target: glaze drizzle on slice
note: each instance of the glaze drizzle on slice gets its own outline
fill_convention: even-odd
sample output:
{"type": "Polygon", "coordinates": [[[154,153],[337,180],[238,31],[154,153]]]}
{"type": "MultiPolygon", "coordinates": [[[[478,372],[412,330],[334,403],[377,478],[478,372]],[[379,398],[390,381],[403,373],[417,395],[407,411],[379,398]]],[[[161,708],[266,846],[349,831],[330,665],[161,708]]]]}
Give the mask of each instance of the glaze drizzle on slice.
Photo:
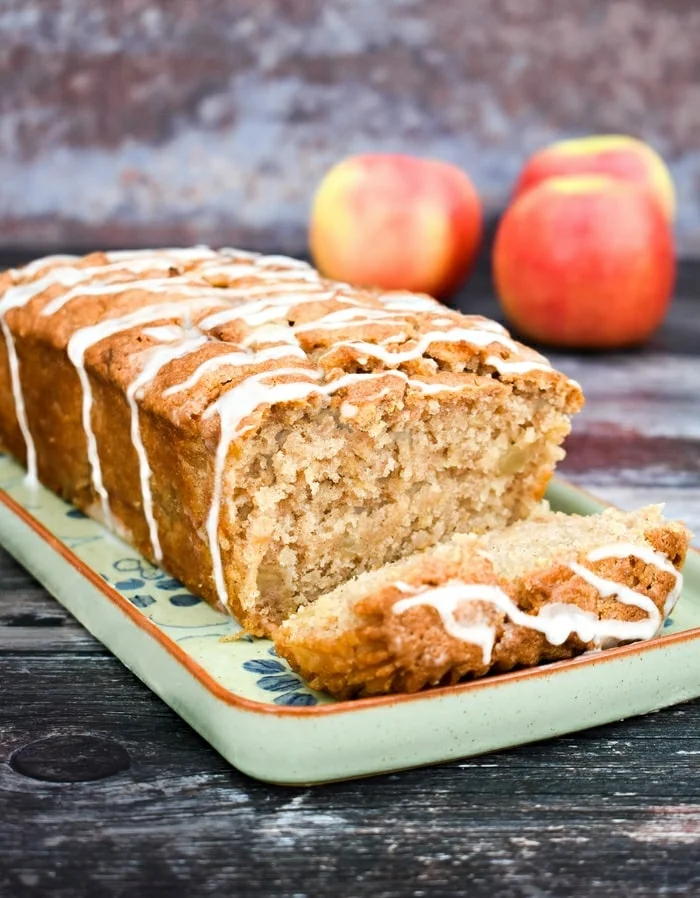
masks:
{"type": "Polygon", "coordinates": [[[598,648],[603,644],[650,639],[658,634],[664,619],[676,602],[682,588],[683,578],[666,556],[650,547],[631,543],[619,543],[599,547],[588,553],[585,560],[593,563],[609,558],[636,558],[674,576],[675,582],[666,601],[663,616],[649,597],[625,585],[598,575],[584,565],[571,561],[568,567],[599,592],[600,597],[615,597],[618,601],[642,610],[647,616],[638,622],[600,617],[573,604],[554,602],[547,604],[535,615],[524,612],[502,588],[489,584],[472,584],[456,581],[437,587],[414,587],[400,581],[392,585],[408,596],[393,604],[393,612],[398,615],[416,606],[431,606],[439,613],[445,631],[456,638],[481,649],[483,664],[490,665],[497,634],[496,626],[478,617],[466,623],[460,619],[459,611],[477,603],[490,605],[502,612],[512,624],[542,633],[551,645],[558,646],[574,635],[598,648]]]}

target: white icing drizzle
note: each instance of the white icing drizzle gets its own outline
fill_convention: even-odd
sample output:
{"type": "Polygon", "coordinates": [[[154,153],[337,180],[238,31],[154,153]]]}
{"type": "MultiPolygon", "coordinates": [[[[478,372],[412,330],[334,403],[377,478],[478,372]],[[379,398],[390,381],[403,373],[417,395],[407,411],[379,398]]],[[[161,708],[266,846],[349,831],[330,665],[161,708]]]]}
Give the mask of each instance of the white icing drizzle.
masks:
{"type": "Polygon", "coordinates": [[[674,586],[667,597],[664,607],[664,618],[673,610],[682,590],[683,582],[683,575],[675,567],[666,555],[650,546],[642,546],[631,543],[617,543],[598,548],[588,553],[587,558],[591,563],[612,557],[623,558],[632,556],[642,560],[645,564],[656,567],[661,570],[672,575],[675,579],[674,586]]]}
{"type": "MultiPolygon", "coordinates": [[[[261,270],[256,266],[249,262],[227,262],[223,263],[219,260],[203,263],[197,270],[197,274],[201,274],[204,279],[207,280],[217,276],[223,276],[229,281],[233,281],[253,276],[258,280],[272,280],[271,273],[261,270]]],[[[281,279],[285,279],[290,276],[285,272],[280,271],[281,279]]],[[[294,272],[294,277],[298,280],[298,275],[294,272]]]]}
{"type": "Polygon", "coordinates": [[[298,377],[300,369],[280,369],[272,372],[266,371],[249,377],[242,383],[222,395],[203,413],[205,419],[217,413],[220,425],[220,435],[215,458],[212,499],[206,522],[206,529],[212,562],[213,576],[219,602],[223,607],[227,607],[228,595],[218,534],[222,499],[225,466],[230,446],[234,438],[245,431],[239,429],[240,423],[263,405],[271,405],[303,400],[321,388],[312,382],[298,380],[271,385],[263,382],[272,376],[289,375],[298,377]]]}
{"type": "MultiPolygon", "coordinates": [[[[58,269],[49,275],[45,276],[34,282],[18,285],[8,288],[0,300],[0,324],[7,349],[11,386],[17,420],[25,443],[27,462],[27,483],[33,485],[37,483],[36,449],[28,422],[14,337],[6,320],[6,313],[12,309],[23,307],[35,296],[57,283],[70,285],[76,281],[72,269],[58,269]]],[[[34,272],[39,270],[40,266],[35,262],[34,272]]]]}
{"type": "Polygon", "coordinates": [[[257,252],[240,249],[229,247],[223,247],[218,250],[219,254],[225,257],[231,257],[252,260],[257,260],[263,256],[257,252]]]}
{"type": "Polygon", "coordinates": [[[385,346],[399,343],[403,343],[407,341],[408,337],[407,333],[401,332],[397,333],[386,337],[380,341],[380,345],[385,346]]]}
{"type": "Polygon", "coordinates": [[[317,272],[305,261],[282,255],[268,255],[266,256],[257,256],[257,263],[260,267],[264,268],[285,267],[291,269],[297,269],[307,271],[312,271],[314,275],[318,276],[317,272]]]}
{"type": "Polygon", "coordinates": [[[23,266],[19,269],[14,269],[12,274],[24,276],[32,275],[43,268],[64,264],[68,264],[76,262],[80,257],[72,255],[62,254],[56,254],[43,257],[35,260],[23,266]]]}
{"type": "Polygon", "coordinates": [[[363,341],[341,341],[335,344],[331,351],[343,346],[356,350],[362,357],[366,356],[378,359],[390,367],[420,358],[433,343],[466,343],[473,346],[486,346],[497,343],[517,353],[518,348],[514,341],[508,337],[482,327],[466,328],[455,327],[445,331],[432,331],[422,335],[413,348],[400,352],[390,352],[377,345],[363,341]]]}
{"type": "Polygon", "coordinates": [[[443,392],[460,392],[470,385],[464,383],[458,384],[449,384],[440,382],[436,383],[430,383],[414,379],[408,379],[406,382],[426,395],[436,395],[443,392]]]}
{"type": "MultiPolygon", "coordinates": [[[[378,359],[388,366],[397,365],[421,358],[433,343],[465,343],[469,345],[484,347],[496,343],[516,353],[520,350],[513,340],[500,332],[500,325],[496,325],[497,329],[482,326],[481,321],[478,327],[468,328],[453,327],[445,331],[432,331],[422,335],[413,348],[403,351],[395,352],[384,349],[382,345],[361,341],[348,340],[336,342],[327,352],[332,354],[339,347],[344,346],[356,351],[360,360],[367,357],[378,359]]],[[[542,356],[533,352],[534,359],[514,361],[504,360],[494,355],[489,355],[486,361],[502,373],[522,374],[532,370],[552,371],[551,364],[542,356]]],[[[322,318],[317,325],[319,329],[323,327],[322,318]]],[[[323,361],[324,355],[319,361],[323,361]]]]}
{"type": "Polygon", "coordinates": [[[230,287],[218,288],[229,297],[247,299],[251,297],[260,296],[270,300],[279,296],[288,297],[291,292],[305,295],[325,293],[331,298],[335,295],[335,291],[330,291],[321,284],[307,281],[296,278],[282,279],[274,277],[274,272],[265,277],[255,278],[261,282],[242,287],[230,287]]]}
{"type": "Polygon", "coordinates": [[[504,360],[497,356],[490,355],[486,357],[486,362],[496,368],[500,373],[521,374],[536,370],[547,371],[552,371],[551,365],[547,362],[527,361],[510,361],[504,360]]]}
{"type": "Polygon", "coordinates": [[[77,330],[69,340],[67,348],[68,357],[76,369],[82,387],[82,421],[87,443],[87,451],[93,486],[99,497],[103,517],[108,526],[112,526],[112,518],[107,491],[104,486],[97,444],[91,421],[93,398],[91,386],[84,362],[87,350],[100,341],[121,332],[164,319],[186,319],[190,312],[211,306],[211,300],[206,297],[182,303],[171,302],[143,307],[121,317],[102,321],[94,325],[77,330]]]}
{"type": "MultiPolygon", "coordinates": [[[[145,257],[153,258],[157,255],[180,261],[195,261],[218,257],[219,253],[204,245],[198,245],[193,247],[179,248],[166,248],[161,250],[145,249],[109,251],[104,254],[110,262],[124,262],[135,261],[145,257]]],[[[243,252],[237,254],[242,256],[243,252]]]]}
{"type": "Polygon", "coordinates": [[[280,345],[272,345],[259,348],[254,350],[254,354],[257,361],[276,359],[282,359],[296,357],[307,361],[308,357],[304,351],[298,344],[289,343],[285,343],[280,345]]]}
{"type": "MultiPolygon", "coordinates": [[[[632,622],[630,629],[638,629],[640,634],[630,638],[647,639],[653,637],[657,632],[662,621],[660,613],[650,598],[624,585],[597,575],[588,568],[575,562],[570,562],[569,567],[590,585],[594,587],[603,598],[612,597],[623,603],[640,609],[646,612],[648,616],[646,621],[632,622]]],[[[605,636],[614,636],[614,633],[601,633],[605,636]]],[[[616,621],[617,626],[626,622],[616,621]]]]}
{"type": "MultiPolygon", "coordinates": [[[[222,264],[217,254],[210,250],[204,255],[199,247],[192,250],[168,250],[155,252],[151,250],[107,253],[108,263],[103,265],[80,268],[55,269],[39,282],[27,285],[32,296],[37,295],[45,289],[40,283],[52,286],[57,282],[66,286],[75,286],[75,289],[54,299],[42,309],[41,314],[47,316],[55,314],[74,298],[125,292],[132,289],[140,289],[150,292],[184,292],[180,286],[201,294],[207,287],[192,287],[190,278],[184,275],[167,278],[138,281],[128,280],[106,285],[103,281],[84,287],[78,285],[97,279],[123,272],[139,274],[149,271],[166,271],[179,262],[203,260],[200,272],[204,275],[222,274],[232,279],[240,279],[254,275],[264,281],[268,280],[275,284],[288,279],[301,280],[298,270],[269,272],[252,263],[243,264],[235,262],[222,264]]],[[[228,296],[245,296],[270,293],[270,285],[263,283],[238,290],[234,288],[211,288],[221,292],[226,291],[228,296]]]]}
{"type": "Polygon", "coordinates": [[[0,315],[0,323],[5,341],[7,351],[12,393],[18,424],[25,444],[26,454],[26,464],[27,470],[26,481],[28,485],[34,486],[38,483],[37,476],[37,465],[35,444],[29,427],[20,376],[19,365],[14,338],[3,315],[0,315]]]}
{"type": "MultiPolygon", "coordinates": [[[[445,307],[437,301],[425,295],[404,294],[399,292],[392,292],[382,295],[381,299],[382,303],[387,309],[391,309],[399,311],[428,312],[445,311],[445,307]]],[[[450,324],[455,323],[450,320],[450,324]]]]}
{"type": "Polygon", "coordinates": [[[432,319],[432,325],[436,326],[445,327],[450,327],[454,325],[455,321],[449,318],[440,317],[432,319]]]}
{"type": "Polygon", "coordinates": [[[235,351],[218,355],[203,361],[187,379],[169,387],[162,393],[165,398],[178,393],[191,390],[208,374],[225,366],[238,367],[251,365],[254,356],[246,352],[235,351]]]}
{"type": "Polygon", "coordinates": [[[271,324],[266,324],[255,329],[241,341],[241,346],[248,347],[273,343],[282,344],[293,346],[306,358],[306,353],[302,349],[295,334],[295,330],[287,325],[271,324]]]}
{"type": "MultiPolygon", "coordinates": [[[[73,287],[97,278],[123,272],[136,274],[151,270],[167,270],[175,260],[188,258],[185,256],[175,256],[173,251],[156,252],[152,250],[106,253],[109,260],[106,264],[81,268],[73,266],[53,268],[37,281],[23,282],[7,290],[0,303],[3,307],[10,308],[23,306],[50,287],[57,285],[73,287]]],[[[24,279],[42,269],[48,264],[74,261],[79,257],[65,256],[50,256],[39,259],[17,271],[16,275],[24,279]]],[[[81,293],[79,289],[75,294],[56,298],[42,310],[42,315],[52,315],[76,295],[90,295],[81,293]]],[[[114,291],[103,289],[107,286],[102,282],[96,286],[102,290],[92,290],[92,295],[99,295],[103,292],[118,292],[131,288],[134,284],[127,281],[114,285],[114,291]]],[[[150,280],[137,285],[146,290],[154,281],[150,280]]],[[[185,283],[184,279],[175,277],[166,281],[177,283],[185,283]]]]}
{"type": "MultiPolygon", "coordinates": [[[[282,318],[294,307],[304,304],[329,301],[335,298],[335,291],[321,291],[315,286],[301,291],[297,284],[292,291],[281,287],[274,293],[270,293],[270,287],[235,290],[235,296],[253,296],[257,293],[265,293],[265,298],[257,301],[247,302],[208,316],[200,325],[203,329],[210,330],[237,320],[244,321],[250,328],[256,328],[282,318]]],[[[231,295],[234,291],[224,290],[225,294],[231,295]]],[[[343,296],[342,301],[351,302],[343,296]]]]}
{"type": "MultiPolygon", "coordinates": [[[[481,330],[487,331],[508,336],[508,333],[504,327],[499,323],[490,319],[480,318],[478,320],[478,325],[481,330]]],[[[540,358],[545,358],[533,350],[529,350],[540,358]]]]}
{"type": "MultiPolygon", "coordinates": [[[[186,380],[167,388],[163,393],[164,398],[178,393],[192,389],[208,374],[222,367],[252,367],[267,360],[296,356],[295,347],[286,346],[272,346],[259,350],[254,353],[248,352],[235,351],[218,355],[203,361],[186,380]]],[[[303,368],[290,369],[297,374],[312,377],[318,377],[316,371],[303,368]]],[[[288,373],[288,369],[274,369],[259,373],[271,376],[283,373],[288,373]]],[[[302,358],[307,359],[304,353],[300,350],[302,358]]]]}
{"type": "Polygon", "coordinates": [[[144,327],[142,331],[143,335],[155,340],[162,342],[171,342],[179,339],[182,335],[183,331],[179,325],[170,324],[168,325],[162,325],[151,327],[144,327]]]}
{"type": "Polygon", "coordinates": [[[321,285],[321,280],[317,272],[312,269],[308,271],[293,268],[287,269],[263,269],[259,264],[236,261],[223,263],[220,261],[204,262],[198,270],[207,279],[218,276],[223,276],[230,281],[252,276],[257,280],[270,285],[293,282],[298,284],[321,285]]]}
{"type": "Polygon", "coordinates": [[[663,617],[650,598],[620,583],[600,576],[581,564],[569,562],[570,569],[598,591],[602,598],[614,597],[619,601],[644,611],[647,617],[639,622],[602,618],[573,604],[554,602],[542,607],[536,616],[523,612],[501,588],[493,585],[453,582],[437,587],[416,588],[399,581],[393,584],[401,591],[410,596],[393,604],[393,613],[400,614],[412,607],[428,605],[437,610],[446,631],[456,638],[481,648],[484,664],[490,664],[496,637],[496,627],[482,621],[466,624],[459,621],[456,615],[461,604],[473,602],[489,603],[505,614],[514,624],[542,633],[551,645],[559,646],[576,633],[583,642],[593,642],[598,648],[604,643],[649,639],[657,635],[665,617],[676,602],[682,586],[682,576],[665,555],[648,547],[627,543],[620,543],[600,547],[588,553],[587,560],[593,562],[612,557],[636,557],[674,575],[677,580],[665,604],[663,617]]]}
{"type": "Polygon", "coordinates": [[[444,586],[418,590],[400,581],[394,584],[401,592],[408,593],[410,597],[397,601],[392,609],[395,614],[400,614],[413,607],[428,605],[434,607],[438,612],[446,631],[456,638],[481,648],[484,664],[490,663],[495,639],[495,628],[487,623],[479,622],[467,625],[460,622],[456,616],[456,611],[463,602],[488,602],[499,608],[511,617],[522,613],[507,595],[499,587],[483,584],[450,583],[444,586]]]}
{"type": "MultiPolygon", "coordinates": [[[[146,386],[151,383],[163,368],[171,362],[195,351],[208,342],[208,338],[200,333],[182,336],[187,333],[179,328],[181,339],[171,345],[161,346],[144,352],[145,363],[140,373],[129,385],[126,395],[130,410],[130,431],[132,442],[137,451],[143,510],[148,525],[150,542],[154,556],[158,562],[162,561],[162,551],[154,512],[151,485],[151,468],[141,434],[139,411],[137,400],[146,386]]],[[[156,330],[166,331],[167,327],[151,329],[151,337],[156,330]]],[[[171,331],[179,329],[172,327],[171,331]]]]}
{"type": "Polygon", "coordinates": [[[0,307],[3,311],[24,306],[35,297],[40,295],[48,289],[57,285],[71,287],[84,279],[81,273],[89,269],[58,268],[45,275],[37,280],[19,284],[8,289],[0,301],[0,307]]]}
{"type": "Polygon", "coordinates": [[[341,417],[345,419],[350,419],[356,417],[359,412],[359,408],[348,401],[343,401],[340,408],[341,417]]]}
{"type": "Polygon", "coordinates": [[[193,286],[189,278],[176,276],[169,278],[119,281],[110,283],[98,282],[77,286],[48,303],[41,311],[41,315],[46,317],[54,314],[61,310],[67,303],[76,298],[94,297],[101,298],[108,295],[122,294],[139,289],[151,294],[170,294],[174,296],[209,297],[224,302],[228,291],[224,288],[193,286]]]}
{"type": "Polygon", "coordinates": [[[383,323],[395,323],[402,318],[383,309],[365,308],[360,309],[351,307],[331,312],[317,320],[294,326],[294,332],[301,333],[317,330],[328,330],[341,329],[349,325],[353,327],[383,323]]]}

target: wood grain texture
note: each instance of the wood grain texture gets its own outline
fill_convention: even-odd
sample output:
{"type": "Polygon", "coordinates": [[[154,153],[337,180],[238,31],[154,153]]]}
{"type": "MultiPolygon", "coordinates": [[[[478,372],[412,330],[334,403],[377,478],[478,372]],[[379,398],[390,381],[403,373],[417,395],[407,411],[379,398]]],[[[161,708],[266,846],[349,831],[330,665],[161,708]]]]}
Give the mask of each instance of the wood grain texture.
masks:
{"type": "Polygon", "coordinates": [[[525,748],[429,769],[309,790],[285,789],[259,784],[232,770],[169,710],[110,658],[92,660],[64,657],[60,666],[49,658],[1,659],[1,676],[13,682],[18,706],[0,739],[3,757],[40,733],[88,732],[119,739],[132,760],[128,771],[100,782],[64,785],[20,777],[7,765],[0,766],[0,810],[3,819],[0,885],[3,895],[195,895],[380,896],[437,895],[560,896],[659,895],[696,895],[700,884],[697,850],[700,840],[700,770],[698,765],[700,706],[697,702],[636,720],[525,748]]]}
{"type": "MultiPolygon", "coordinates": [[[[312,789],[281,788],[258,783],[237,772],[78,625],[4,551],[0,554],[0,896],[11,898],[94,896],[260,896],[378,898],[445,896],[536,898],[625,896],[687,898],[700,894],[700,701],[547,742],[431,768],[312,789]],[[117,742],[128,754],[129,768],[95,782],[46,782],[18,773],[10,759],[25,746],[47,737],[85,736],[117,742]]],[[[661,500],[700,533],[700,267],[682,271],[683,288],[666,324],[648,348],[620,355],[556,355],[556,362],[581,380],[590,402],[575,426],[562,472],[602,496],[628,507],[661,500]]],[[[485,280],[478,275],[457,303],[466,310],[498,315],[485,280]]]]}
{"type": "Polygon", "coordinates": [[[434,156],[459,164],[472,174],[490,216],[505,206],[522,162],[530,152],[555,139],[581,133],[628,132],[650,140],[670,161],[679,196],[678,234],[682,252],[700,253],[700,78],[697,67],[698,4],[693,0],[569,0],[565,4],[544,0],[472,0],[468,3],[435,3],[428,0],[261,0],[171,0],[161,4],[138,0],[4,0],[0,7],[0,115],[0,244],[160,244],[203,241],[303,251],[309,199],[324,170],[348,153],[387,150],[434,156]]]}

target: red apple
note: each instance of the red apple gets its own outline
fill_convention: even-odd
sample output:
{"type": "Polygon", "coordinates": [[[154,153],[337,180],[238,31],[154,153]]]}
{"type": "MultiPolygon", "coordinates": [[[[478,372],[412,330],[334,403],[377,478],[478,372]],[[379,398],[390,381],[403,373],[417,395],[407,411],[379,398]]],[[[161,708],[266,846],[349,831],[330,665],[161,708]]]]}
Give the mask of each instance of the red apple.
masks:
{"type": "Polygon", "coordinates": [[[316,265],[325,276],[359,285],[424,292],[440,297],[448,295],[460,285],[473,264],[481,240],[482,218],[479,198],[468,176],[457,167],[441,161],[394,154],[366,154],[347,158],[332,168],[323,178],[313,201],[309,236],[311,252],[316,265]]]}
{"type": "Polygon", "coordinates": [[[647,339],[663,319],[671,298],[675,267],[673,241],[669,223],[660,206],[646,190],[630,182],[597,175],[547,179],[518,198],[505,213],[498,230],[494,250],[494,277],[503,310],[515,328],[529,339],[560,346],[583,348],[616,348],[637,344],[647,339]]]}
{"type": "Polygon", "coordinates": [[[587,174],[601,174],[631,181],[649,190],[659,201],[669,220],[673,220],[675,212],[675,194],[672,180],[668,169],[660,155],[647,144],[635,138],[623,135],[598,135],[557,142],[536,153],[528,160],[516,184],[515,198],[548,178],[587,174]]]}

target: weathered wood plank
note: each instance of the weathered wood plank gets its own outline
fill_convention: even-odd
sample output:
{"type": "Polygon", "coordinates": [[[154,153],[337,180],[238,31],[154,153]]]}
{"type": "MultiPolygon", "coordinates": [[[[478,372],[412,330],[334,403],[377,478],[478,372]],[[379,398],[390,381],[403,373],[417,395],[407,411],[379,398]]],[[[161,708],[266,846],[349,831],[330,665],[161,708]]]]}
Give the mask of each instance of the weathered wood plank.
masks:
{"type": "MultiPolygon", "coordinates": [[[[69,628],[58,627],[52,628],[50,634],[43,632],[43,628],[14,626],[8,627],[0,625],[0,654],[7,652],[20,653],[42,653],[53,654],[61,652],[74,653],[78,652],[92,654],[107,651],[86,630],[77,623],[69,628]]],[[[55,601],[49,598],[50,603],[55,601]]]]}
{"type": "Polygon", "coordinates": [[[0,653],[9,652],[49,653],[70,652],[107,653],[105,649],[57,602],[47,594],[43,587],[5,551],[0,548],[0,653]]]}
{"type": "Polygon", "coordinates": [[[546,743],[434,768],[308,790],[264,786],[234,771],[127,671],[111,658],[89,659],[66,656],[60,663],[54,658],[0,658],[0,679],[12,683],[16,698],[11,720],[4,720],[0,733],[0,817],[3,821],[0,885],[1,893],[69,895],[79,881],[83,894],[126,894],[148,883],[152,896],[176,893],[268,895],[359,895],[462,894],[468,880],[470,895],[602,895],[616,894],[693,896],[700,885],[700,869],[694,862],[700,842],[700,701],[546,743]],[[118,740],[130,753],[130,769],[106,780],[65,785],[28,779],[5,763],[12,751],[34,739],[65,733],[92,733],[118,740]],[[526,884],[538,883],[538,891],[527,890],[526,884]]]}

